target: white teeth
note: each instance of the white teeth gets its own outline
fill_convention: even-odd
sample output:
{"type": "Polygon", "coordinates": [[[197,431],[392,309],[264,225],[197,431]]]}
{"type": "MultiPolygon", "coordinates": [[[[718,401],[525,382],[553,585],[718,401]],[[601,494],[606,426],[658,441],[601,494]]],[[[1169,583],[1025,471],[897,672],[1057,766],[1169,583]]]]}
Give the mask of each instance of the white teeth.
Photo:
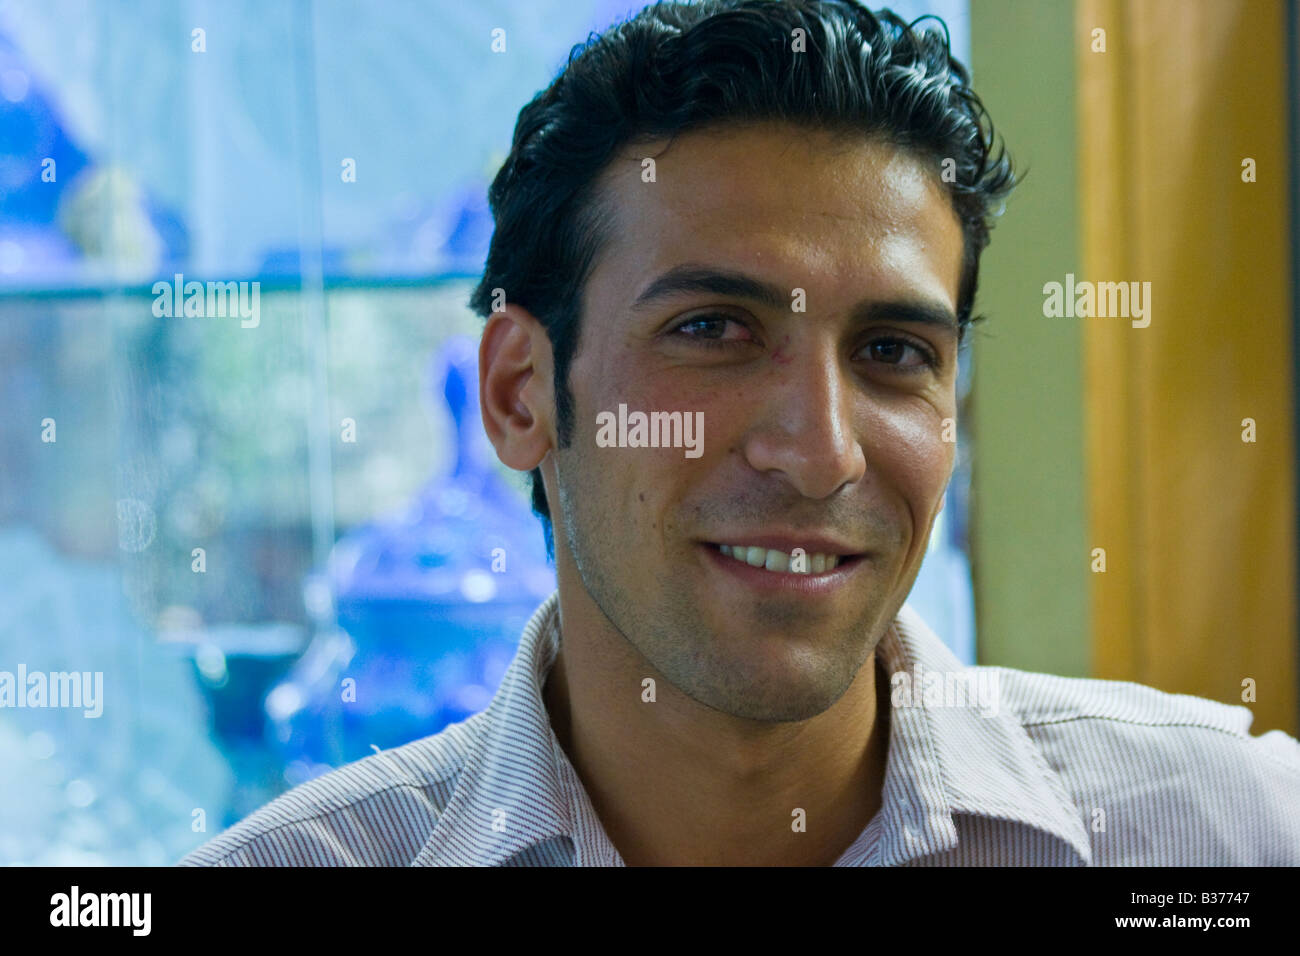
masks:
{"type": "Polygon", "coordinates": [[[752,566],[778,572],[812,574],[821,574],[834,569],[840,562],[840,556],[820,553],[809,554],[803,553],[798,564],[790,553],[758,547],[721,544],[719,548],[722,553],[752,566]]]}
{"type": "Polygon", "coordinates": [[[789,569],[789,556],[783,552],[772,550],[768,550],[766,554],[766,559],[763,566],[769,571],[777,571],[784,572],[789,569]]]}

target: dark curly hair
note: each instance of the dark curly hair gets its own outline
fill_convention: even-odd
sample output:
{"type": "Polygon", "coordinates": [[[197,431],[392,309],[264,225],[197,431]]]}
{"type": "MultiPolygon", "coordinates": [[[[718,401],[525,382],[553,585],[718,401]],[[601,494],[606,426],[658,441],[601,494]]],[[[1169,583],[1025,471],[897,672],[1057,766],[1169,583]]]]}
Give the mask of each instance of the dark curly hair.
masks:
{"type": "MultiPolygon", "coordinates": [[[[663,138],[717,124],[776,120],[879,139],[910,151],[939,169],[963,229],[963,262],[957,306],[961,336],[971,324],[980,257],[999,207],[1016,183],[1016,175],[984,107],[970,87],[968,70],[952,56],[946,24],[935,16],[908,23],[888,9],[873,13],[855,0],[703,0],[697,3],[660,2],[574,47],[558,77],[519,112],[510,152],[487,194],[495,224],[483,275],[468,304],[484,319],[491,314],[495,289],[530,311],[544,325],[553,348],[558,441],[567,448],[572,436],[573,404],[567,372],[578,345],[582,292],[596,257],[613,228],[613,213],[597,195],[596,180],[618,150],[628,143],[663,138]],[[930,18],[943,30],[917,27],[930,18]]],[[[539,469],[532,469],[532,505],[543,522],[548,551],[554,553],[550,513],[539,469]]]]}

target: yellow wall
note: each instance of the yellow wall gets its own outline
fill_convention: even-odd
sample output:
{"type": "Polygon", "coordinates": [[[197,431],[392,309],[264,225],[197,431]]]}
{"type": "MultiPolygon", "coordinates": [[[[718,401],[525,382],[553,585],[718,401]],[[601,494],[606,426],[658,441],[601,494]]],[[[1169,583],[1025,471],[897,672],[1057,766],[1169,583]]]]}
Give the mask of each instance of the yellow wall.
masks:
{"type": "Polygon", "coordinates": [[[1282,4],[1252,0],[1079,0],[1076,9],[1076,66],[1079,78],[1080,215],[1084,269],[1089,279],[1151,281],[1151,324],[1143,329],[1117,319],[1083,319],[1090,546],[1106,548],[1107,571],[1090,575],[1095,676],[1131,680],[1240,705],[1246,677],[1257,684],[1255,732],[1279,727],[1296,733],[1295,489],[1291,363],[1290,255],[1287,202],[1285,10],[1282,4]],[[1257,182],[1242,182],[1243,158],[1257,161],[1257,182]],[[1243,418],[1256,422],[1257,441],[1243,442],[1243,418]],[[1096,28],[1106,30],[1105,53],[1091,50],[1096,28]]]}
{"type": "Polygon", "coordinates": [[[1287,155],[1286,8],[1279,0],[971,0],[973,82],[1019,164],[1031,167],[984,256],[978,309],[992,318],[974,340],[972,539],[980,663],[1127,680],[1252,708],[1255,733],[1277,728],[1300,733],[1297,718],[1296,473],[1288,178],[1297,159],[1287,155]],[[1042,315],[1043,285],[1069,272],[1079,280],[1151,282],[1151,324],[1138,329],[1122,318],[1048,318],[1042,315]],[[1242,182],[1242,159],[1256,160],[1257,182],[1242,182]],[[1105,548],[1106,572],[1090,567],[1093,548],[1105,548]],[[1106,30],[1106,52],[1092,52],[1094,28],[1106,30]],[[1256,421],[1256,442],[1241,441],[1245,418],[1256,421]],[[1242,701],[1242,681],[1255,680],[1256,701],[1242,701]]]}

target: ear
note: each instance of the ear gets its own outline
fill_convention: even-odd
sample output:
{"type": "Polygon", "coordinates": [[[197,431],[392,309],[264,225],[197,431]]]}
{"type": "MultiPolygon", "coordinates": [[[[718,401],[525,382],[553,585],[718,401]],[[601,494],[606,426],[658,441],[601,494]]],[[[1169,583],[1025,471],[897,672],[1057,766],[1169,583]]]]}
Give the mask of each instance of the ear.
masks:
{"type": "Polygon", "coordinates": [[[491,315],[482,335],[479,352],[479,394],[481,415],[485,430],[500,460],[511,469],[527,471],[537,467],[555,445],[554,427],[553,358],[549,339],[543,326],[531,313],[516,304],[507,304],[504,310],[491,315]]]}

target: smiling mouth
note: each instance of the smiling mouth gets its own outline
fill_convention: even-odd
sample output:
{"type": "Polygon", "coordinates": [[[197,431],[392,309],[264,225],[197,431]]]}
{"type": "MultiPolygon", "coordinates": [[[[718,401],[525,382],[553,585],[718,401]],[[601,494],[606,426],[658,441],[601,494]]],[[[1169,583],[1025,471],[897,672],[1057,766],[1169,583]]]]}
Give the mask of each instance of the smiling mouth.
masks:
{"type": "Polygon", "coordinates": [[[731,559],[752,567],[779,573],[816,575],[827,573],[838,567],[858,560],[861,555],[845,555],[818,553],[806,553],[799,554],[761,547],[710,543],[710,546],[731,559]]]}

